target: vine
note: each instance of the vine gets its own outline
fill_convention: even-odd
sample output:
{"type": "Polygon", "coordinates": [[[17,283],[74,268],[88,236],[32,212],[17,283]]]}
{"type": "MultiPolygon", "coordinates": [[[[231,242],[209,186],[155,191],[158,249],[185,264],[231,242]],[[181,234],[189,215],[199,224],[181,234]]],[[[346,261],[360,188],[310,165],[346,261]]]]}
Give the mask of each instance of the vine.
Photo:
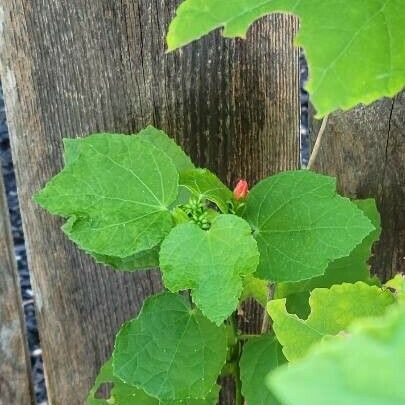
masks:
{"type": "MultiPolygon", "coordinates": [[[[234,379],[236,404],[324,404],[332,392],[335,403],[362,403],[375,395],[382,403],[403,403],[405,399],[403,384],[397,379],[371,375],[370,371],[383,365],[386,375],[399,376],[405,335],[404,276],[398,275],[384,285],[371,275],[367,263],[373,244],[380,235],[380,220],[374,200],[350,200],[337,194],[335,179],[306,170],[288,171],[263,179],[250,190],[247,182],[241,179],[232,192],[217,176],[206,169],[196,168],[190,159],[173,140],[160,130],[150,126],[135,135],[97,134],[80,139],[65,140],[65,167],[35,197],[36,202],[53,214],[66,218],[63,230],[68,237],[97,261],[121,271],[133,271],[160,266],[165,288],[163,292],[146,299],[138,316],[123,325],[117,335],[112,356],[101,369],[88,398],[89,404],[188,405],[217,404],[220,378],[228,375],[234,379]],[[246,298],[253,298],[265,308],[261,335],[245,335],[238,327],[235,313],[246,298]],[[96,397],[99,387],[109,382],[114,384],[107,400],[96,397]]],[[[312,73],[308,88],[320,116],[324,118],[308,168],[313,165],[330,112],[397,93],[404,84],[403,2],[399,0],[346,3],[336,0],[325,2],[277,0],[254,0],[233,2],[186,0],[179,8],[168,34],[169,51],[181,46],[223,25],[225,36],[244,36],[248,27],[256,19],[271,12],[284,11],[296,14],[301,18],[302,27],[296,41],[305,48],[312,73]],[[386,45],[374,37],[382,28],[389,30],[391,43],[389,65],[380,61],[386,45]],[[361,66],[361,81],[356,65],[370,57],[382,63],[361,66]],[[347,86],[336,88],[336,76],[347,82],[347,86]],[[359,35],[363,29],[370,35],[359,35]]]]}
{"type": "MultiPolygon", "coordinates": [[[[264,403],[274,394],[262,386],[265,376],[280,364],[300,358],[325,337],[341,333],[357,318],[382,315],[386,308],[397,305],[394,293],[375,285],[376,280],[370,276],[366,263],[373,243],[379,236],[379,217],[373,200],[351,201],[336,194],[335,179],[305,170],[284,172],[262,180],[249,191],[247,183],[241,180],[232,192],[211,171],[195,168],[186,154],[162,131],[149,127],[136,135],[98,134],[65,142],[65,166],[34,199],[52,213],[64,216],[67,220],[62,228],[66,235],[97,260],[123,271],[134,271],[159,264],[166,291],[146,299],[139,315],[122,326],[116,338],[112,358],[102,370],[96,385],[109,381],[115,383],[108,403],[129,404],[216,404],[218,397],[218,376],[230,375],[235,379],[237,404],[243,404],[243,394],[249,404],[264,403]],[[265,306],[272,320],[272,330],[268,331],[267,320],[263,326],[263,337],[243,335],[234,319],[235,311],[247,297],[254,297],[265,306]],[[261,367],[258,380],[254,369],[262,349],[271,355],[261,367]]],[[[95,389],[90,392],[89,403],[101,403],[95,396],[95,389]]]]}
{"type": "Polygon", "coordinates": [[[308,162],[307,169],[311,170],[317,157],[320,149],[323,136],[323,135],[325,131],[328,119],[328,116],[325,116],[322,121],[321,126],[317,135],[315,143],[308,162]]]}

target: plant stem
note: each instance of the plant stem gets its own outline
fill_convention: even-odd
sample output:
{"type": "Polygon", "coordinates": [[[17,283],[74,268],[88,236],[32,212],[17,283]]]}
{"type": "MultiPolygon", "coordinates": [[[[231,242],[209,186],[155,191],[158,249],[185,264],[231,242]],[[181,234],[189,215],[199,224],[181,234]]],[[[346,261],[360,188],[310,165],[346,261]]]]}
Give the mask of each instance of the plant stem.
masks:
{"type": "MultiPolygon", "coordinates": [[[[261,329],[261,333],[263,334],[267,333],[268,330],[270,325],[270,319],[266,307],[264,310],[263,320],[261,329]]],[[[271,301],[273,299],[275,290],[275,284],[273,283],[269,283],[268,286],[268,290],[267,301],[271,301]]]]}
{"type": "Polygon", "coordinates": [[[235,385],[235,405],[243,405],[244,402],[241,391],[241,382],[240,378],[239,359],[238,361],[227,363],[223,369],[221,375],[221,377],[226,377],[230,376],[233,380],[235,385]]]}
{"type": "Polygon", "coordinates": [[[328,119],[328,115],[326,115],[323,119],[321,126],[318,133],[317,138],[315,143],[308,163],[307,168],[309,170],[311,169],[317,157],[318,153],[320,149],[321,142],[323,135],[324,134],[328,119]]]}
{"type": "Polygon", "coordinates": [[[237,336],[237,339],[241,341],[251,339],[249,338],[255,337],[259,337],[262,335],[260,334],[241,334],[237,336]]]}
{"type": "MultiPolygon", "coordinates": [[[[244,404],[244,400],[242,396],[241,389],[240,369],[239,365],[239,361],[238,361],[235,368],[234,380],[235,382],[235,405],[242,405],[244,404]]],[[[240,342],[238,342],[239,346],[239,352],[241,351],[241,347],[242,347],[240,342]]],[[[240,358],[240,352],[239,354],[239,360],[240,358]]]]}

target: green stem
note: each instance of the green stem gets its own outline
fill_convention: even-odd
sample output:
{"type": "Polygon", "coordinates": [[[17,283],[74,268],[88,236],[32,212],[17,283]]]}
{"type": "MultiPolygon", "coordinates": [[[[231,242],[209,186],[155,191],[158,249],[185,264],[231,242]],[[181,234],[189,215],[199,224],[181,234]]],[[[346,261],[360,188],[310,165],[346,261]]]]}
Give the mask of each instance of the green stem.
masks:
{"type": "Polygon", "coordinates": [[[262,335],[260,334],[239,334],[237,337],[238,340],[242,341],[247,340],[254,337],[259,337],[262,335]]]}
{"type": "Polygon", "coordinates": [[[225,364],[221,372],[221,377],[230,377],[228,376],[234,377],[235,373],[236,366],[235,362],[229,362],[225,364]]]}
{"type": "Polygon", "coordinates": [[[236,366],[235,375],[234,373],[235,389],[235,405],[243,405],[244,401],[243,396],[242,398],[241,387],[240,370],[239,363],[237,363],[236,366]]]}
{"type": "Polygon", "coordinates": [[[328,119],[328,115],[326,115],[323,119],[322,123],[320,128],[311,154],[309,160],[307,167],[308,170],[311,170],[313,166],[319,152],[323,135],[324,134],[328,119]]]}
{"type": "Polygon", "coordinates": [[[230,376],[234,380],[235,388],[235,405],[242,405],[244,404],[244,400],[242,396],[241,390],[241,386],[240,371],[239,364],[238,360],[233,362],[227,363],[222,370],[221,375],[221,377],[225,377],[230,376]]]}
{"type": "MultiPolygon", "coordinates": [[[[261,330],[261,334],[266,334],[268,331],[270,325],[271,327],[270,319],[266,307],[264,310],[263,320],[261,330]]],[[[271,301],[274,297],[275,289],[275,284],[273,283],[269,283],[268,286],[268,291],[267,302],[271,301]]]]}
{"type": "Polygon", "coordinates": [[[240,369],[239,364],[242,348],[242,343],[241,336],[238,329],[238,322],[237,313],[231,315],[229,319],[231,327],[232,327],[235,339],[230,353],[231,357],[229,363],[223,368],[222,376],[226,375],[230,375],[233,379],[235,384],[235,405],[244,405],[244,400],[242,396],[241,389],[240,369]]]}

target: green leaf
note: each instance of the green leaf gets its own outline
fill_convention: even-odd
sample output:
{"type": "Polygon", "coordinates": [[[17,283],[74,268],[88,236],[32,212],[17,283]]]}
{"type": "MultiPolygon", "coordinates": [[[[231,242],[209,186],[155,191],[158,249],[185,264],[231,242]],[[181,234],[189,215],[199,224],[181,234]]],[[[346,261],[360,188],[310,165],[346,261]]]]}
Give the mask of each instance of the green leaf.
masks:
{"type": "Polygon", "coordinates": [[[167,37],[168,49],[172,50],[199,38],[214,29],[224,27],[224,37],[240,37],[244,38],[249,27],[256,19],[273,12],[285,12],[297,15],[300,19],[300,30],[295,40],[297,46],[304,48],[310,71],[307,87],[319,118],[339,108],[348,109],[361,102],[368,104],[384,96],[392,97],[405,86],[405,27],[403,23],[405,16],[405,2],[401,0],[356,0],[350,1],[333,0],[325,1],[303,0],[244,0],[234,1],[212,0],[185,0],[178,9],[176,17],[171,23],[167,37]]]}
{"type": "Polygon", "coordinates": [[[179,173],[183,171],[194,169],[194,166],[190,159],[180,147],[176,144],[174,140],[167,136],[163,131],[159,130],[152,126],[149,126],[139,132],[137,136],[143,140],[151,143],[157,148],[171,158],[177,169],[179,173]]]}
{"type": "Polygon", "coordinates": [[[172,292],[188,289],[192,289],[192,296],[195,303],[208,318],[218,324],[222,323],[236,308],[242,291],[242,277],[254,272],[258,264],[259,256],[256,242],[251,234],[251,230],[246,221],[234,215],[219,215],[213,222],[209,231],[204,231],[192,223],[182,224],[175,227],[161,245],[160,256],[160,265],[163,275],[164,285],[172,292]]]}
{"type": "Polygon", "coordinates": [[[372,247],[374,243],[379,237],[381,232],[380,221],[380,217],[374,199],[361,200],[353,201],[363,212],[369,219],[375,228],[358,246],[356,246],[348,256],[341,258],[329,263],[324,275],[300,282],[277,283],[275,297],[282,298],[287,297],[287,309],[290,306],[298,307],[298,303],[293,301],[299,301],[306,307],[300,309],[306,313],[310,313],[309,305],[303,298],[305,295],[299,293],[311,291],[315,288],[328,288],[335,284],[340,284],[344,282],[353,283],[357,281],[363,281],[369,284],[375,284],[375,280],[370,277],[370,267],[367,262],[372,252],[372,247]]]}
{"type": "Polygon", "coordinates": [[[141,388],[150,395],[163,400],[198,399],[204,399],[214,387],[217,378],[225,362],[227,353],[227,339],[226,328],[222,326],[218,327],[202,316],[198,310],[192,308],[185,297],[168,293],[151,297],[146,300],[140,313],[137,318],[126,323],[119,332],[116,339],[113,357],[114,374],[126,383],[141,388]]]}
{"type": "Polygon", "coordinates": [[[175,201],[178,191],[178,172],[170,158],[150,143],[133,136],[106,134],[96,134],[83,139],[76,140],[80,145],[76,157],[68,156],[69,163],[62,172],[55,176],[35,198],[38,203],[52,213],[68,217],[68,221],[63,227],[64,232],[83,249],[92,253],[123,258],[156,247],[172,228],[172,219],[168,207],[175,201]]]}
{"type": "Polygon", "coordinates": [[[260,263],[255,276],[272,281],[300,281],[324,274],[330,262],[348,255],[374,228],[369,219],[351,201],[336,194],[336,183],[334,178],[304,170],[298,171],[284,172],[268,178],[258,183],[249,194],[244,215],[254,230],[260,253],[260,263]]]}
{"type": "MultiPolygon", "coordinates": [[[[157,129],[151,125],[137,133],[137,137],[152,144],[161,151],[165,153],[174,163],[178,171],[189,170],[195,168],[190,159],[176,143],[162,131],[157,129]]],[[[126,271],[144,270],[150,268],[158,267],[158,255],[159,247],[157,246],[151,249],[139,252],[133,255],[123,258],[98,254],[93,252],[89,252],[95,259],[99,263],[108,265],[116,269],[126,271]]],[[[86,144],[80,139],[64,139],[64,160],[66,166],[75,161],[80,156],[81,146],[86,144]]],[[[189,200],[189,191],[179,190],[179,195],[176,201],[171,205],[189,200]]]]}
{"type": "Polygon", "coordinates": [[[334,404],[357,405],[363,404],[372,405],[397,405],[405,403],[405,386],[403,376],[405,353],[405,306],[399,307],[394,306],[385,317],[375,319],[359,321],[350,328],[347,335],[333,338],[315,346],[311,352],[303,360],[282,367],[270,374],[268,381],[270,388],[284,404],[305,405],[317,405],[334,404]]]}
{"type": "Polygon", "coordinates": [[[264,280],[262,280],[250,275],[243,278],[243,290],[240,299],[241,302],[249,298],[254,298],[258,302],[264,307],[266,307],[268,300],[268,283],[264,280]]]}
{"type": "Polygon", "coordinates": [[[265,380],[270,371],[274,370],[282,364],[286,362],[286,360],[282,353],[280,345],[274,337],[268,335],[264,335],[259,337],[249,339],[243,348],[243,352],[240,361],[240,375],[242,383],[242,394],[249,405],[279,405],[278,400],[266,389],[265,380]]]}
{"type": "Polygon", "coordinates": [[[106,264],[118,270],[129,271],[143,270],[153,268],[159,267],[159,247],[154,248],[149,250],[138,252],[137,254],[123,258],[116,257],[103,255],[92,254],[97,263],[106,264]]]}
{"type": "Polygon", "coordinates": [[[388,281],[384,286],[393,290],[394,290],[395,297],[397,298],[398,302],[405,303],[405,276],[402,274],[396,274],[394,278],[388,281]]]}
{"type": "Polygon", "coordinates": [[[217,402],[219,391],[219,386],[215,385],[211,392],[208,394],[206,399],[167,400],[159,401],[159,400],[148,395],[142,390],[127,384],[123,382],[113,374],[112,359],[110,359],[101,368],[94,385],[90,391],[87,400],[88,405],[106,405],[110,404],[121,405],[215,405],[217,402]],[[96,398],[96,394],[99,388],[106,383],[113,383],[113,388],[112,388],[109,399],[100,399],[96,398]]]}
{"type": "Polygon", "coordinates": [[[179,182],[181,186],[183,186],[196,196],[202,199],[206,199],[216,204],[223,213],[228,213],[228,202],[232,200],[233,196],[232,192],[221,182],[219,178],[207,169],[193,169],[181,173],[179,182]]]}
{"type": "Polygon", "coordinates": [[[295,315],[288,313],[285,306],[286,300],[282,299],[271,301],[268,305],[268,311],[273,321],[273,328],[279,341],[282,345],[284,354],[290,362],[303,356],[313,344],[321,340],[324,336],[337,334],[342,331],[346,330],[350,323],[357,318],[373,316],[378,316],[384,313],[385,309],[394,302],[394,297],[387,291],[375,286],[370,286],[362,282],[358,282],[354,284],[343,284],[333,286],[329,289],[316,289],[312,291],[309,299],[311,312],[307,320],[300,319],[295,315]]]}

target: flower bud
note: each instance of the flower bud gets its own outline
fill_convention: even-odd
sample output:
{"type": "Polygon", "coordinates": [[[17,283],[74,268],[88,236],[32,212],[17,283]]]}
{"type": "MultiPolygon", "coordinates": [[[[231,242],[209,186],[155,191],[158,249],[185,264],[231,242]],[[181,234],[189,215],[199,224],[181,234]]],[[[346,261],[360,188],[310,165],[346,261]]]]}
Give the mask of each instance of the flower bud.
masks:
{"type": "Polygon", "coordinates": [[[233,192],[235,199],[238,200],[245,199],[247,196],[249,192],[249,188],[248,184],[246,180],[239,180],[233,192]]]}

